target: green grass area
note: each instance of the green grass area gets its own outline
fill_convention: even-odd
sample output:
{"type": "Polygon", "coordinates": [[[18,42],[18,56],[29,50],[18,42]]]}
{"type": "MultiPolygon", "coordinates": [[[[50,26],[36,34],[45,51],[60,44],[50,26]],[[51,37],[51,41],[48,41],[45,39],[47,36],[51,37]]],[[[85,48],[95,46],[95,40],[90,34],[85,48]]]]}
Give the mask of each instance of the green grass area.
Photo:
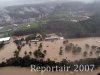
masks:
{"type": "Polygon", "coordinates": [[[47,24],[48,20],[40,20],[40,21],[32,23],[27,24],[19,25],[15,31],[11,33],[13,34],[11,35],[17,35],[18,36],[23,35],[32,34],[37,32],[41,32],[41,28],[42,26],[47,24]]]}
{"type": "Polygon", "coordinates": [[[22,25],[18,26],[17,30],[24,30],[31,29],[35,29],[39,27],[39,24],[37,23],[28,24],[30,25],[29,27],[27,23],[27,25],[22,25]]]}
{"type": "Polygon", "coordinates": [[[36,29],[40,27],[42,25],[43,25],[47,24],[48,20],[40,20],[39,22],[31,23],[32,24],[29,23],[30,26],[27,25],[29,24],[24,25],[26,24],[18,26],[17,30],[25,30],[32,29],[36,29]]]}
{"type": "Polygon", "coordinates": [[[69,12],[65,11],[60,11],[58,12],[53,14],[48,18],[51,20],[57,20],[68,21],[74,18],[69,12]]]}

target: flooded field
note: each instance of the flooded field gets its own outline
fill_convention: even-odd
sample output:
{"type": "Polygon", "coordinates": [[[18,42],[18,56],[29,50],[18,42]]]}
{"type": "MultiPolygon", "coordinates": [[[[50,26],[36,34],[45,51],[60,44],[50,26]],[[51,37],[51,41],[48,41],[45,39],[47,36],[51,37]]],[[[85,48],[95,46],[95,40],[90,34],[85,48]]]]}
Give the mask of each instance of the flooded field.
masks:
{"type": "MultiPolygon", "coordinates": [[[[43,45],[43,49],[46,50],[47,50],[47,54],[45,58],[45,60],[48,58],[52,59],[50,60],[61,61],[63,59],[67,59],[72,61],[81,59],[90,58],[97,58],[98,56],[97,57],[95,53],[94,52],[92,56],[89,56],[89,55],[86,57],[84,57],[82,53],[83,52],[86,51],[85,44],[89,44],[91,46],[98,46],[99,48],[100,44],[100,37],[92,37],[94,38],[89,38],[73,39],[68,39],[69,43],[71,43],[76,44],[82,48],[82,52],[79,54],[78,55],[74,55],[70,52],[63,52],[63,54],[61,57],[59,54],[59,48],[62,47],[64,51],[65,48],[63,42],[66,39],[62,40],[57,40],[53,42],[49,41],[42,41],[43,45]]],[[[41,75],[41,73],[39,72],[31,72],[31,69],[29,68],[12,67],[11,67],[7,67],[3,68],[0,68],[0,75],[41,75]]],[[[5,59],[8,59],[14,56],[14,52],[17,48],[16,44],[13,41],[13,39],[11,39],[9,44],[8,44],[1,50],[0,51],[0,62],[5,61],[7,60],[5,59]]],[[[95,70],[91,72],[73,72],[75,73],[71,72],[65,72],[61,73],[57,72],[51,73],[53,72],[46,72],[42,74],[45,75],[98,75],[96,74],[100,72],[100,69],[97,70],[95,70]]],[[[33,41],[30,48],[29,45],[25,45],[22,49],[19,55],[21,57],[23,57],[25,55],[24,52],[27,51],[27,53],[31,51],[32,52],[33,52],[38,49],[38,47],[41,42],[38,42],[37,46],[33,41]]],[[[34,58],[34,55],[33,55],[30,57],[34,58]]],[[[88,53],[90,50],[89,48],[88,53]]]]}
{"type": "Polygon", "coordinates": [[[79,72],[75,73],[71,72],[62,72],[64,73],[58,72],[46,72],[42,74],[39,72],[31,72],[31,70],[27,68],[22,68],[16,67],[18,68],[14,67],[8,67],[4,68],[0,68],[0,75],[97,75],[100,71],[100,69],[92,71],[93,72],[79,72]]]}
{"type": "MultiPolygon", "coordinates": [[[[87,38],[73,39],[67,39],[69,40],[69,44],[70,43],[76,44],[82,48],[82,52],[81,53],[77,55],[73,55],[72,53],[68,52],[64,52],[65,46],[64,48],[63,41],[65,40],[57,40],[53,42],[49,41],[42,41],[44,51],[45,50],[47,50],[47,54],[45,58],[45,59],[50,58],[51,60],[60,61],[63,59],[67,59],[72,61],[86,58],[97,58],[97,56],[94,52],[92,56],[88,55],[86,56],[88,57],[84,57],[82,53],[85,51],[86,51],[85,46],[85,44],[89,44],[90,46],[95,45],[93,46],[98,46],[99,48],[100,44],[100,37],[94,37],[92,38],[87,38]],[[63,54],[61,57],[59,54],[59,50],[61,46],[63,49],[63,54]]],[[[13,39],[11,39],[9,44],[5,45],[5,47],[4,48],[0,50],[0,62],[5,61],[7,60],[5,59],[8,59],[14,56],[14,52],[17,48],[17,47],[13,41],[13,39]]],[[[23,57],[25,55],[24,53],[26,50],[28,54],[30,51],[33,52],[38,49],[38,47],[41,42],[38,42],[36,46],[33,41],[30,48],[29,45],[25,45],[21,50],[19,56],[23,57]]],[[[30,56],[33,58],[34,58],[34,55],[30,56]]],[[[87,51],[90,52],[90,50],[87,51]]]]}

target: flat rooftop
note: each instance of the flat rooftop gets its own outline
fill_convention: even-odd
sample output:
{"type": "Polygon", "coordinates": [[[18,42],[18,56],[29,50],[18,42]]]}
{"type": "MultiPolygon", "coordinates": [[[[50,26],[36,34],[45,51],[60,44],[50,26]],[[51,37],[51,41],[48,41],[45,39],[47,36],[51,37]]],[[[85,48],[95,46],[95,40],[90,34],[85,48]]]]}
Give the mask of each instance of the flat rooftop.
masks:
{"type": "Polygon", "coordinates": [[[3,37],[5,38],[0,38],[0,42],[5,41],[9,41],[11,37],[3,37]]]}

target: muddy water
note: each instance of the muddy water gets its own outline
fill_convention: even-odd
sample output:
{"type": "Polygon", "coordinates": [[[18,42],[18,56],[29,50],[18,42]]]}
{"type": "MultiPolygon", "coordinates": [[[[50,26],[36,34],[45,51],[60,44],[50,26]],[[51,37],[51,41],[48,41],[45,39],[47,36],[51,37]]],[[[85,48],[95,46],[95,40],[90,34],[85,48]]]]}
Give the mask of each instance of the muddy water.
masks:
{"type": "MultiPolygon", "coordinates": [[[[63,59],[66,59],[67,57],[67,59],[72,61],[82,59],[84,59],[84,55],[83,57],[82,53],[78,54],[79,55],[74,55],[71,53],[64,52],[65,51],[64,48],[65,49],[63,44],[63,40],[58,40],[53,42],[49,41],[44,41],[42,42],[43,44],[43,49],[46,50],[47,50],[47,54],[45,58],[45,59],[50,58],[51,60],[60,61],[63,59]],[[59,51],[60,47],[63,47],[63,51],[63,55],[61,56],[59,56],[59,51]]],[[[85,44],[89,44],[90,46],[95,45],[96,46],[100,46],[100,37],[91,37],[89,38],[72,39],[67,39],[69,40],[69,44],[70,43],[76,44],[82,48],[82,52],[83,52],[87,49],[85,49],[85,44]]],[[[0,62],[5,61],[5,60],[10,58],[13,57],[14,53],[14,52],[17,48],[15,44],[13,43],[13,39],[11,39],[10,43],[5,46],[1,51],[0,49],[0,62]]],[[[19,55],[19,56],[23,57],[25,54],[24,53],[26,50],[28,54],[30,50],[32,52],[33,52],[37,49],[38,49],[39,44],[40,42],[38,42],[37,46],[33,43],[32,42],[32,46],[30,49],[29,45],[25,45],[22,49],[19,55]]],[[[96,58],[97,57],[94,52],[92,56],[87,55],[89,56],[86,57],[91,58],[96,58]]],[[[34,55],[30,56],[33,58],[34,58],[34,55]]]]}
{"type": "Polygon", "coordinates": [[[18,68],[12,67],[8,67],[4,68],[0,68],[0,75],[98,75],[96,74],[100,72],[100,69],[90,72],[79,72],[75,73],[69,72],[61,72],[63,73],[56,72],[50,73],[52,72],[46,72],[42,74],[39,72],[31,72],[31,70],[27,68],[22,68],[16,67],[18,68]]]}

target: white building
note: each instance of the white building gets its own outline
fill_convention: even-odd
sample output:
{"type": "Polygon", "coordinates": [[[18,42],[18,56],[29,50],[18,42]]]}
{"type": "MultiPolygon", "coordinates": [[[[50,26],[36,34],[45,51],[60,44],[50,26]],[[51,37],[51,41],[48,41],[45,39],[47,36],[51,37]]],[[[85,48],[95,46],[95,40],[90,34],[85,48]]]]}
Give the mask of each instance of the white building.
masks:
{"type": "Polygon", "coordinates": [[[3,42],[4,40],[4,43],[9,43],[11,38],[12,37],[6,37],[4,38],[0,38],[0,42],[3,42]]]}
{"type": "Polygon", "coordinates": [[[65,37],[61,37],[55,34],[51,34],[47,35],[48,36],[44,39],[47,41],[48,40],[63,40],[64,38],[65,37]]]}

